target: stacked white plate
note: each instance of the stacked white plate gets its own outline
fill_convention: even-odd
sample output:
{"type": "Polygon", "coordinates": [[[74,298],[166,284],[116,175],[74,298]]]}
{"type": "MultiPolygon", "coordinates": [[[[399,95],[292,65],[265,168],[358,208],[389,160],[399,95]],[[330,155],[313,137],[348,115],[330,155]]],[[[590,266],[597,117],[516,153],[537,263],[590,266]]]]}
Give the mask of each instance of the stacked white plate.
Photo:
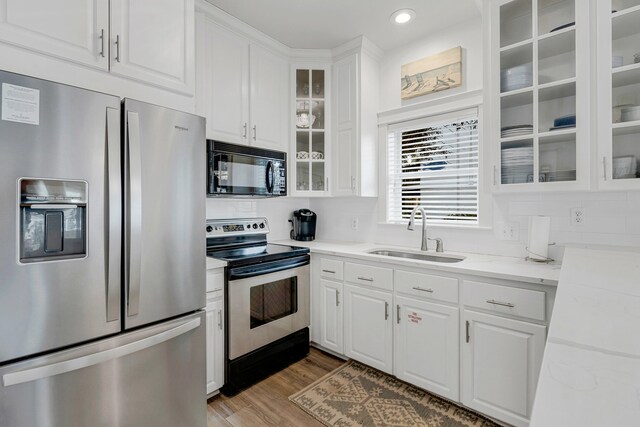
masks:
{"type": "Polygon", "coordinates": [[[563,181],[576,181],[576,170],[565,170],[563,171],[558,171],[547,173],[546,179],[548,182],[563,181]]]}
{"type": "Polygon", "coordinates": [[[506,148],[501,150],[502,159],[501,164],[502,184],[507,184],[526,183],[529,177],[533,175],[533,147],[517,147],[513,148],[506,148]]]}
{"type": "Polygon", "coordinates": [[[528,63],[517,66],[501,71],[501,92],[505,92],[519,89],[532,86],[533,80],[533,74],[532,63],[528,63]]]}
{"type": "Polygon", "coordinates": [[[533,126],[528,124],[524,124],[520,125],[516,125],[503,127],[501,129],[501,137],[504,138],[526,135],[533,133],[533,126]]]}

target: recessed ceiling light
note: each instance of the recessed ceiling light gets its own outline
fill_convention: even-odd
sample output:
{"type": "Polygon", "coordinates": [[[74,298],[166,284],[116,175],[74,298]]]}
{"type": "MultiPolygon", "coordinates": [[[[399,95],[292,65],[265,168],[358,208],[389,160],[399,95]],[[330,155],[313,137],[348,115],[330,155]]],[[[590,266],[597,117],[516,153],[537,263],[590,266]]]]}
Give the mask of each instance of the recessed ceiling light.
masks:
{"type": "Polygon", "coordinates": [[[390,17],[391,22],[399,25],[408,23],[414,19],[416,14],[414,10],[410,9],[401,9],[394,12],[390,17]]]}

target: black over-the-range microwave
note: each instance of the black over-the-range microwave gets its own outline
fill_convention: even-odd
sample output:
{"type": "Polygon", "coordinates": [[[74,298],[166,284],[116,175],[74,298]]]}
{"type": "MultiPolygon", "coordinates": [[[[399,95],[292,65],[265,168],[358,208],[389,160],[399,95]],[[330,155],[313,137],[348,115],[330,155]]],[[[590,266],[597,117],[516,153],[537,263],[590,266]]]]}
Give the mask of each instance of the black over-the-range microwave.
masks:
{"type": "Polygon", "coordinates": [[[286,184],[287,180],[286,167],[286,153],[283,152],[227,143],[213,140],[207,140],[208,174],[207,197],[224,196],[250,196],[263,197],[286,196],[286,184]]]}

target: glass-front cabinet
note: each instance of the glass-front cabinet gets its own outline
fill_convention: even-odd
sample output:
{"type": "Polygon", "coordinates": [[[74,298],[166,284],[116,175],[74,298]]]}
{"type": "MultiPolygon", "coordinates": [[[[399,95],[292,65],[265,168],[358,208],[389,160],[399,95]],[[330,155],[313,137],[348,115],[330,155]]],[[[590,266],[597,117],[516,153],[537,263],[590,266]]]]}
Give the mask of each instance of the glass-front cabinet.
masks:
{"type": "Polygon", "coordinates": [[[505,0],[491,3],[491,35],[492,117],[490,133],[495,154],[493,184],[498,191],[555,190],[586,188],[589,183],[588,175],[590,122],[589,115],[590,93],[588,7],[577,7],[576,0],[505,0]]]}
{"type": "Polygon", "coordinates": [[[290,187],[295,194],[307,196],[326,196],[329,191],[329,147],[330,143],[329,128],[329,70],[328,66],[294,66],[292,74],[295,80],[293,91],[295,95],[292,125],[292,140],[294,145],[291,151],[290,171],[291,177],[290,187]]]}
{"type": "Polygon", "coordinates": [[[599,188],[607,189],[640,189],[640,6],[640,0],[598,0],[597,5],[598,39],[598,155],[597,159],[599,188]]]}

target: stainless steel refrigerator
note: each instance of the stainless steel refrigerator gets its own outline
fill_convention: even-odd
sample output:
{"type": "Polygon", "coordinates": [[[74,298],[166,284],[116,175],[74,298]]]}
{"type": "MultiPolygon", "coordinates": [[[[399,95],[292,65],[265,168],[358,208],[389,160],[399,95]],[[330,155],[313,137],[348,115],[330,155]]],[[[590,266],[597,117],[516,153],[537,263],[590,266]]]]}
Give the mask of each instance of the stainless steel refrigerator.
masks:
{"type": "Polygon", "coordinates": [[[206,426],[206,392],[204,315],[201,310],[205,305],[205,245],[201,228],[205,222],[205,149],[204,118],[132,100],[117,97],[0,71],[1,94],[0,153],[0,426],[206,426]]]}

